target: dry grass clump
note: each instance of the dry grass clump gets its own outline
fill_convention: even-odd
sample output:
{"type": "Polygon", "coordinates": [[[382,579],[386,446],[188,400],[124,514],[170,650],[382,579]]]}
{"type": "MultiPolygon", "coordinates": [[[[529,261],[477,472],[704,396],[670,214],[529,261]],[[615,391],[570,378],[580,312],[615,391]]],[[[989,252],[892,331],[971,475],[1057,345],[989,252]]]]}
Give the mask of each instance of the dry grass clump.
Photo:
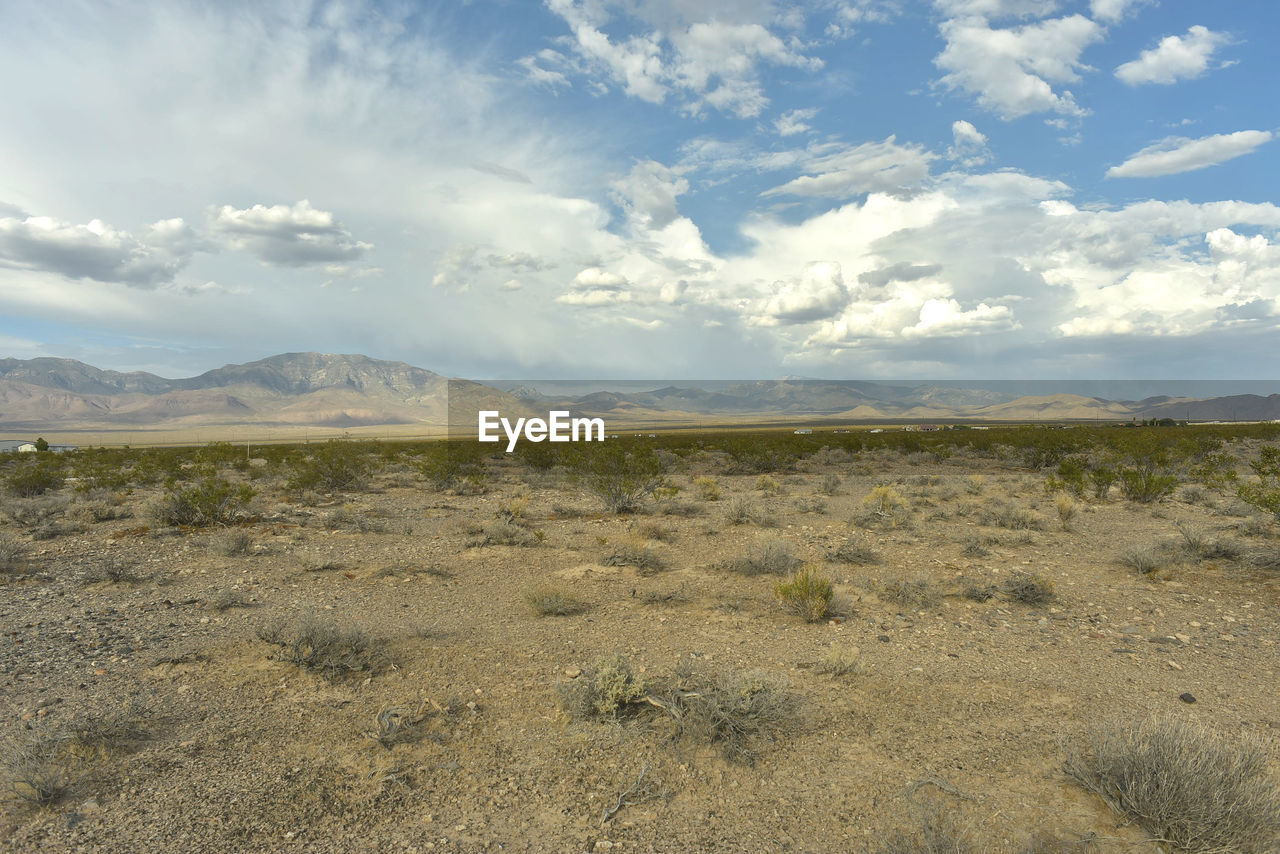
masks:
{"type": "Polygon", "coordinates": [[[537,616],[571,616],[587,611],[587,604],[566,589],[547,585],[543,585],[527,590],[522,594],[523,598],[537,616]]]}
{"type": "Polygon", "coordinates": [[[911,513],[905,499],[892,486],[880,485],[873,488],[871,492],[863,498],[859,509],[855,514],[853,522],[863,527],[884,527],[897,528],[909,525],[911,513]]]}
{"type": "Polygon", "coordinates": [[[1003,501],[997,501],[980,509],[977,515],[977,521],[981,524],[1004,528],[1011,530],[1044,530],[1044,521],[1040,517],[1015,503],[1003,501]]]}
{"type": "Polygon", "coordinates": [[[211,609],[221,613],[232,609],[252,607],[252,603],[240,592],[228,589],[220,591],[209,600],[208,605],[211,609]]]}
{"type": "Polygon", "coordinates": [[[385,644],[373,638],[360,628],[340,626],[309,613],[291,627],[286,627],[283,621],[276,621],[259,630],[259,638],[280,648],[277,658],[334,680],[359,672],[375,673],[389,663],[385,644]]]}
{"type": "Polygon", "coordinates": [[[869,565],[881,563],[882,554],[870,546],[855,542],[845,542],[827,552],[827,559],[834,562],[859,565],[869,565]]]}
{"type": "Polygon", "coordinates": [[[860,675],[868,673],[868,668],[860,657],[860,649],[855,646],[848,646],[834,645],[814,667],[819,672],[829,674],[833,676],[860,675]]]}
{"type": "Polygon", "coordinates": [[[943,598],[942,592],[927,575],[922,574],[912,578],[896,576],[881,580],[875,587],[877,595],[888,601],[908,609],[917,610],[936,606],[943,598]]]}
{"type": "Polygon", "coordinates": [[[85,569],[81,579],[83,584],[95,584],[102,583],[136,585],[149,580],[152,576],[136,572],[133,564],[114,556],[109,556],[85,569]]]}
{"type": "Polygon", "coordinates": [[[25,545],[10,536],[0,536],[0,573],[16,572],[21,568],[26,550],[25,545]]]}
{"type": "Polygon", "coordinates": [[[663,542],[672,542],[676,537],[676,531],[667,525],[655,520],[642,520],[632,525],[632,530],[641,538],[663,542]]]}
{"type": "Polygon", "coordinates": [[[107,755],[124,750],[148,737],[147,723],[151,717],[151,710],[141,702],[134,701],[120,706],[81,713],[74,716],[61,728],[62,737],[73,751],[107,755]]]}
{"type": "Polygon", "coordinates": [[[1055,499],[1055,508],[1057,512],[1061,526],[1064,531],[1069,531],[1073,520],[1078,513],[1079,507],[1078,503],[1069,495],[1061,492],[1055,499]]]}
{"type": "Polygon", "coordinates": [[[1036,607],[1047,605],[1056,598],[1053,582],[1042,575],[1015,569],[1000,586],[1000,591],[1013,600],[1028,605],[1036,607]]]}
{"type": "Polygon", "coordinates": [[[775,740],[800,724],[799,701],[778,679],[759,671],[728,673],[712,672],[695,667],[691,661],[684,661],[677,670],[671,683],[655,703],[669,713],[676,726],[676,736],[712,745],[729,761],[752,764],[757,756],[756,743],[760,740],[775,740]]]}
{"type": "Polygon", "coordinates": [[[971,839],[970,833],[960,825],[953,812],[934,806],[917,811],[915,826],[908,830],[898,829],[887,835],[876,848],[870,850],[876,854],[964,854],[977,853],[983,849],[971,839]]]}
{"type": "Polygon", "coordinates": [[[47,805],[59,799],[71,782],[71,768],[64,755],[65,735],[42,722],[20,730],[0,743],[0,773],[6,788],[11,795],[38,805],[47,805]]]}
{"type": "Polygon", "coordinates": [[[651,575],[667,569],[667,561],[652,548],[627,544],[621,544],[614,547],[601,558],[601,566],[633,566],[643,575],[651,575]]]}
{"type": "Polygon", "coordinates": [[[761,474],[758,478],[755,484],[755,489],[767,497],[771,497],[776,496],[781,493],[782,488],[778,481],[769,475],[765,474],[761,474]]]}
{"type": "Polygon", "coordinates": [[[824,575],[820,575],[817,566],[806,565],[785,581],[774,586],[774,594],[785,610],[802,618],[807,622],[817,622],[827,618],[832,613],[833,593],[831,580],[824,575]]]}
{"type": "Polygon", "coordinates": [[[1211,537],[1182,525],[1177,526],[1182,539],[1181,548],[1186,557],[1196,560],[1237,560],[1244,555],[1244,548],[1236,541],[1211,537]]]}
{"type": "Polygon", "coordinates": [[[840,488],[842,481],[839,475],[832,473],[827,473],[822,479],[818,488],[821,493],[829,496],[833,496],[837,494],[840,488]]]}
{"type": "Polygon", "coordinates": [[[211,537],[208,544],[209,550],[218,555],[226,557],[241,556],[248,554],[253,544],[253,540],[249,533],[239,529],[230,529],[220,532],[211,537]]]}
{"type": "Polygon", "coordinates": [[[1257,569],[1269,571],[1280,571],[1280,548],[1272,548],[1259,550],[1252,553],[1248,556],[1249,565],[1257,569]]]}
{"type": "Polygon", "coordinates": [[[575,679],[560,686],[558,690],[562,709],[574,719],[601,718],[615,719],[628,710],[635,710],[637,704],[644,703],[647,687],[643,679],[634,673],[626,656],[619,654],[611,658],[600,659],[595,666],[586,669],[575,679]]]}
{"type": "Polygon", "coordinates": [[[755,542],[745,553],[726,560],[720,564],[720,568],[732,572],[745,575],[784,575],[800,565],[801,561],[796,555],[794,545],[787,539],[768,539],[755,542]]]}
{"type": "Polygon", "coordinates": [[[1128,549],[1120,554],[1116,559],[1118,563],[1143,575],[1150,575],[1165,567],[1171,566],[1178,561],[1166,550],[1148,546],[1141,546],[1128,549]]]}
{"type": "Polygon", "coordinates": [[[714,478],[707,476],[701,476],[693,479],[693,485],[699,498],[705,501],[719,501],[722,496],[722,490],[720,485],[714,478]]]}
{"type": "Polygon", "coordinates": [[[985,584],[981,582],[970,579],[964,581],[961,592],[961,594],[965,599],[976,602],[986,602],[993,598],[1000,590],[998,585],[985,584]]]}
{"type": "Polygon", "coordinates": [[[729,500],[726,510],[726,520],[732,525],[754,524],[763,527],[771,527],[777,524],[776,520],[766,510],[750,499],[742,496],[735,496],[729,500]]]}
{"type": "Polygon", "coordinates": [[[498,545],[529,547],[539,544],[543,538],[538,531],[533,531],[514,522],[502,519],[498,519],[484,523],[466,542],[466,547],[471,548],[498,545]]]}
{"type": "Polygon", "coordinates": [[[1089,791],[1101,797],[1113,810],[1144,827],[1153,837],[1176,850],[1200,852],[1274,852],[1280,844],[1280,787],[1268,770],[1268,753],[1264,741],[1248,733],[1232,739],[1204,725],[1174,718],[1154,717],[1139,721],[1112,721],[1099,725],[1089,733],[1087,746],[1071,748],[1065,764],[1067,774],[1089,791]]]}

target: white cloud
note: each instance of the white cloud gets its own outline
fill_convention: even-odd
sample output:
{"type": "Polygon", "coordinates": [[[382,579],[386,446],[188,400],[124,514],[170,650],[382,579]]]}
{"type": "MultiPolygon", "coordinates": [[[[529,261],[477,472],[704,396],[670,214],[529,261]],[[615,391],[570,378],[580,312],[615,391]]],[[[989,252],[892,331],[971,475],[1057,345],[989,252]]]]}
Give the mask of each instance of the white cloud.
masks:
{"type": "Polygon", "coordinates": [[[664,228],[678,217],[677,198],[689,190],[689,181],[670,168],[651,160],[636,162],[627,177],[614,181],[611,185],[615,199],[622,208],[634,228],[644,231],[664,228]]]}
{"type": "Polygon", "coordinates": [[[316,209],[305,199],[293,205],[276,205],[269,207],[259,204],[247,209],[237,209],[228,204],[210,211],[210,230],[223,236],[231,247],[254,255],[264,263],[280,266],[302,266],[359,258],[374,246],[354,238],[332,213],[316,209]]]}
{"type": "Polygon", "coordinates": [[[891,136],[882,142],[843,147],[833,153],[807,159],[801,168],[810,173],[765,191],[764,196],[786,195],[812,197],[845,198],[868,192],[894,192],[918,186],[928,175],[930,162],[935,156],[918,145],[901,145],[891,136]]]}
{"type": "Polygon", "coordinates": [[[1044,17],[1056,11],[1060,4],[1055,0],[936,0],[935,6],[945,14],[951,17],[976,16],[987,18],[1016,17],[1044,17]]]}
{"type": "Polygon", "coordinates": [[[815,108],[795,109],[785,112],[774,120],[774,130],[780,136],[784,137],[796,135],[811,130],[811,126],[807,123],[816,116],[819,110],[815,108]]]}
{"type": "Polygon", "coordinates": [[[189,261],[196,244],[193,234],[181,219],[164,220],[147,227],[140,238],[95,219],[85,224],[77,225],[42,216],[22,218],[0,218],[0,263],[27,270],[55,273],[71,279],[85,279],[150,288],[172,281],[176,273],[189,261]]]}
{"type": "Polygon", "coordinates": [[[1085,113],[1069,90],[1055,90],[1054,85],[1078,81],[1080,70],[1088,69],[1079,59],[1084,49],[1102,37],[1102,27],[1078,14],[1013,28],[992,29],[986,19],[979,17],[954,18],[943,22],[940,29],[947,45],[933,62],[946,73],[940,81],[943,85],[975,95],[979,104],[1007,121],[1041,111],[1077,116],[1085,113]]]}
{"type": "Polygon", "coordinates": [[[788,281],[774,283],[775,292],[762,304],[758,315],[749,318],[749,322],[762,326],[776,326],[782,324],[802,324],[824,319],[836,314],[848,304],[851,295],[845,285],[840,264],[835,262],[815,262],[808,265],[801,275],[788,281]]]}
{"type": "Polygon", "coordinates": [[[1271,141],[1275,135],[1269,131],[1248,130],[1193,139],[1172,137],[1138,151],[1121,164],[1110,168],[1106,173],[1108,177],[1153,177],[1183,173],[1208,167],[1251,153],[1260,146],[1271,141]]]}
{"type": "Polygon", "coordinates": [[[719,4],[704,10],[705,18],[693,19],[685,7],[681,10],[656,4],[613,4],[594,0],[547,0],[548,9],[562,18],[572,31],[572,55],[549,50],[519,61],[533,82],[560,86],[570,74],[584,76],[596,87],[618,86],[629,96],[654,104],[664,103],[673,92],[681,101],[684,112],[697,115],[709,108],[743,118],[758,116],[769,103],[761,81],[762,69],[771,65],[816,71],[824,65],[820,59],[805,55],[794,40],[785,41],[758,20],[735,20],[754,10],[719,4]],[[616,5],[651,29],[615,38],[604,30],[614,19],[610,7],[616,5]]]}
{"type": "Polygon", "coordinates": [[[1206,73],[1216,49],[1231,43],[1230,37],[1222,33],[1216,33],[1203,26],[1197,25],[1191,27],[1184,36],[1171,35],[1162,39],[1156,48],[1142,51],[1139,58],[1123,64],[1116,69],[1115,76],[1130,86],[1146,84],[1172,84],[1181,80],[1194,79],[1206,73]]]}
{"type": "Polygon", "coordinates": [[[980,132],[972,123],[964,120],[957,120],[952,124],[953,136],[953,145],[948,149],[947,158],[967,169],[989,162],[991,158],[987,137],[980,132]]]}
{"type": "Polygon", "coordinates": [[[1092,17],[1097,20],[1109,23],[1114,23],[1119,21],[1131,10],[1154,0],[1091,0],[1090,6],[1092,17]]]}

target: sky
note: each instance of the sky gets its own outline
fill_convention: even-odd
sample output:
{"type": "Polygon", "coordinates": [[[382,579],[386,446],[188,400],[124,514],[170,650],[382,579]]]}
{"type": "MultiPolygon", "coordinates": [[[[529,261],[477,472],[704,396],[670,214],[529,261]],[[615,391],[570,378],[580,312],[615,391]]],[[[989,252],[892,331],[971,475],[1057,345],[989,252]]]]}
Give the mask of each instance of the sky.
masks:
{"type": "Polygon", "coordinates": [[[0,1],[0,314],[0,357],[72,357],[100,367],[181,376],[290,351],[361,353],[463,377],[975,379],[1274,379],[1280,376],[1280,76],[1280,5],[1271,0],[888,0],[479,0],[429,3],[0,1]]]}

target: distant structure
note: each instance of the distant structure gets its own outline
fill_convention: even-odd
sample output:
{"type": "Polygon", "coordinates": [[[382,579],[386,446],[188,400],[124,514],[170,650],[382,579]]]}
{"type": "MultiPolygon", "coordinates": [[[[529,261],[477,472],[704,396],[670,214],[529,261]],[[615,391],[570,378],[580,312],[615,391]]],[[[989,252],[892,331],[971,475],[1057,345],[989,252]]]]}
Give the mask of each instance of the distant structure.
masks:
{"type": "MultiPolygon", "coordinates": [[[[35,442],[27,440],[0,440],[0,453],[35,453],[38,449],[35,442]]],[[[48,445],[48,452],[59,453],[78,451],[78,446],[67,444],[51,444],[48,445]]]]}
{"type": "Polygon", "coordinates": [[[794,434],[799,435],[809,435],[813,433],[813,430],[810,428],[799,428],[794,431],[794,434]]]}

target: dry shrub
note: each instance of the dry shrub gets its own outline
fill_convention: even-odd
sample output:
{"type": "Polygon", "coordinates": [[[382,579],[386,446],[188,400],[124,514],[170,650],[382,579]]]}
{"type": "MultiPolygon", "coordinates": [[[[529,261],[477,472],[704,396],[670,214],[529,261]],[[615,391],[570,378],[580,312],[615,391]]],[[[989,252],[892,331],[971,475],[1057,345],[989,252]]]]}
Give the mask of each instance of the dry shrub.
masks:
{"type": "Polygon", "coordinates": [[[47,805],[59,799],[71,782],[71,768],[64,755],[65,736],[41,722],[23,728],[0,744],[0,769],[5,787],[13,796],[40,805],[47,805]]]}
{"type": "Polygon", "coordinates": [[[753,524],[763,527],[771,527],[777,524],[775,519],[768,512],[753,501],[743,496],[735,496],[729,500],[726,512],[726,520],[733,525],[753,524]]]}
{"type": "Polygon", "coordinates": [[[836,645],[831,648],[815,668],[819,672],[826,673],[834,676],[861,675],[869,671],[867,666],[862,662],[859,649],[855,646],[842,646],[836,645]]]}
{"type": "Polygon", "coordinates": [[[278,620],[259,631],[260,639],[279,647],[278,659],[294,664],[333,680],[358,672],[376,672],[389,662],[384,643],[373,638],[360,628],[340,626],[309,613],[290,629],[278,620]]]}
{"type": "Polygon", "coordinates": [[[827,552],[827,557],[830,561],[850,564],[863,565],[879,564],[883,557],[879,552],[870,546],[861,543],[851,542],[845,542],[827,552]]]}
{"type": "Polygon", "coordinates": [[[523,598],[537,616],[569,616],[579,614],[585,611],[587,607],[585,603],[571,592],[563,588],[544,585],[524,591],[523,598]]]}
{"type": "Polygon", "coordinates": [[[469,548],[497,545],[528,547],[538,545],[543,538],[538,531],[534,531],[510,521],[499,519],[484,523],[465,544],[469,548]]]}
{"type": "Polygon", "coordinates": [[[1010,598],[1024,604],[1037,607],[1046,605],[1054,600],[1056,596],[1052,581],[1041,575],[1020,570],[1015,570],[1000,586],[1000,591],[1010,598]]]}
{"type": "Polygon", "coordinates": [[[913,578],[902,576],[895,576],[882,580],[876,587],[876,592],[881,598],[908,609],[917,610],[935,606],[942,600],[942,592],[927,575],[922,574],[913,578]]]}
{"type": "Polygon", "coordinates": [[[15,572],[21,568],[26,551],[26,547],[19,541],[9,536],[0,536],[0,573],[15,572]]]}
{"type": "Polygon", "coordinates": [[[795,553],[794,545],[788,540],[780,539],[758,540],[743,554],[729,559],[720,564],[720,568],[732,572],[745,575],[761,575],[765,574],[784,575],[797,567],[801,562],[795,553]]]}
{"type": "Polygon", "coordinates": [[[645,546],[639,546],[628,544],[621,544],[614,547],[601,558],[601,566],[634,566],[641,575],[652,575],[667,569],[667,563],[664,558],[653,549],[645,546]]]}
{"type": "Polygon", "coordinates": [[[1087,746],[1071,748],[1064,769],[1080,785],[1102,798],[1113,810],[1142,825],[1153,837],[1178,850],[1201,852],[1274,852],[1280,844],[1280,787],[1269,771],[1266,744],[1251,733],[1232,738],[1204,725],[1174,718],[1154,717],[1139,721],[1113,721],[1101,724],[1089,733],[1087,746]]]}
{"type": "Polygon", "coordinates": [[[1055,507],[1063,530],[1070,530],[1072,521],[1077,514],[1079,507],[1076,501],[1068,494],[1062,493],[1057,496],[1055,500],[1055,507]]]}
{"type": "Polygon", "coordinates": [[[249,552],[253,544],[252,538],[248,532],[238,529],[230,529],[218,533],[211,537],[208,546],[211,551],[218,555],[226,557],[243,556],[249,552]]]}
{"type": "Polygon", "coordinates": [[[721,499],[722,495],[722,490],[719,484],[714,478],[706,476],[694,478],[693,484],[697,493],[699,498],[705,501],[717,501],[721,499]]]}

